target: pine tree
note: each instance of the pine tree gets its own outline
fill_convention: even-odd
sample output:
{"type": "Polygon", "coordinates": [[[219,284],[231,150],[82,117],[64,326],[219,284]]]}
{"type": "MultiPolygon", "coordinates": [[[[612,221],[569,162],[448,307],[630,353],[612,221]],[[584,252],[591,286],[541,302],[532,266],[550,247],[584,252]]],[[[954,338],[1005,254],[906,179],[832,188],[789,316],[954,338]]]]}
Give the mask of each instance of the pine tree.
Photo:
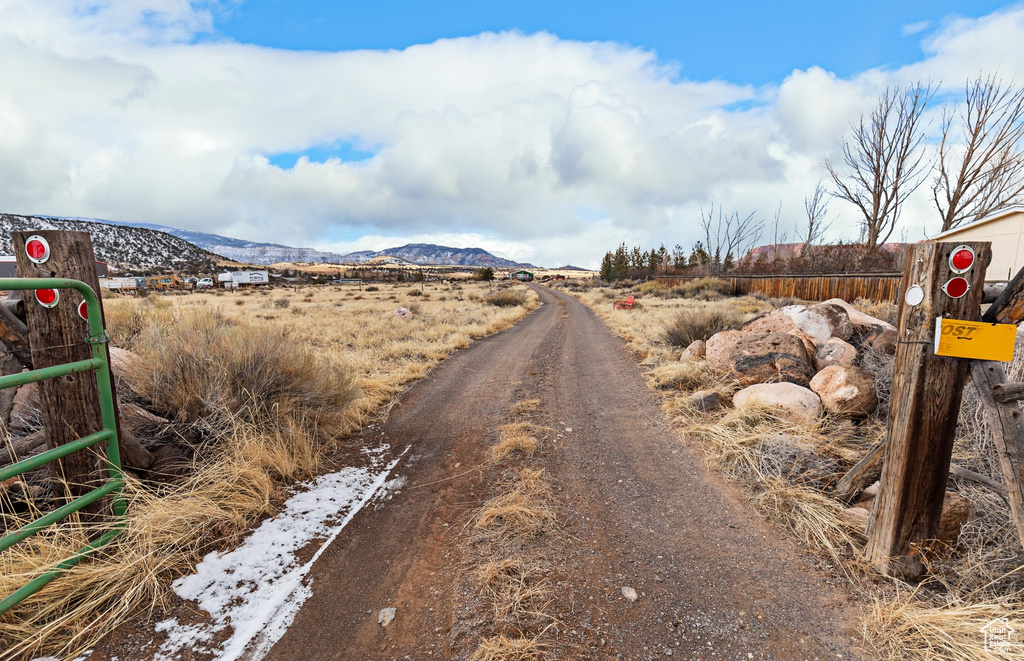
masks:
{"type": "Polygon", "coordinates": [[[605,253],[602,262],[600,272],[600,279],[605,282],[611,282],[614,278],[612,258],[612,253],[609,251],[605,253]]]}
{"type": "Polygon", "coordinates": [[[623,242],[616,250],[613,257],[613,278],[616,280],[623,280],[627,278],[629,266],[629,258],[627,246],[623,242]]]}

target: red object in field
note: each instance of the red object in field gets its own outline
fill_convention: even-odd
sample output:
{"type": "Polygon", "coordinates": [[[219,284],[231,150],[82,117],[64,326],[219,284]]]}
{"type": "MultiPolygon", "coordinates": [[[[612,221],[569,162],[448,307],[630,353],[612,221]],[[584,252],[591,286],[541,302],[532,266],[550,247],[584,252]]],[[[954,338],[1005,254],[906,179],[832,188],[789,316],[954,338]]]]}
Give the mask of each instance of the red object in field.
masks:
{"type": "Polygon", "coordinates": [[[975,253],[970,247],[963,245],[956,247],[950,255],[949,262],[951,270],[955,273],[962,273],[970,269],[973,265],[975,261],[975,253]]]}
{"type": "Polygon", "coordinates": [[[25,245],[25,249],[29,260],[36,264],[40,264],[47,261],[50,255],[50,248],[48,243],[42,236],[34,235],[28,238],[25,245]]]}
{"type": "Polygon", "coordinates": [[[52,308],[56,306],[59,301],[59,294],[57,290],[53,289],[37,289],[35,292],[35,298],[40,305],[46,308],[52,308]]]}
{"type": "Polygon", "coordinates": [[[88,321],[88,309],[87,304],[85,300],[80,302],[77,311],[79,316],[84,320],[88,321]]]}
{"type": "Polygon", "coordinates": [[[959,277],[953,277],[942,286],[942,290],[950,297],[956,299],[961,297],[969,291],[970,287],[968,282],[965,278],[959,277]]]}

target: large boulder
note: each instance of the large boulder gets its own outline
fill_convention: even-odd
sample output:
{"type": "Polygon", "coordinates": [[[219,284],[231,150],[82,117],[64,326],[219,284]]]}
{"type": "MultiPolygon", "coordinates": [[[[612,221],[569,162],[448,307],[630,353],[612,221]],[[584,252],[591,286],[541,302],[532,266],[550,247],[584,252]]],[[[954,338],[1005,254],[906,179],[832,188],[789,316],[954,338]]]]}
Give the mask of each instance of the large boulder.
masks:
{"type": "Polygon", "coordinates": [[[822,407],[820,397],[806,388],[793,383],[782,382],[778,383],[757,384],[742,389],[733,396],[733,403],[735,407],[740,409],[758,405],[779,409],[783,418],[798,423],[814,421],[821,413],[822,407]]]}
{"type": "Polygon", "coordinates": [[[847,341],[853,334],[854,328],[844,308],[840,306],[823,303],[811,306],[797,305],[787,306],[758,317],[744,325],[741,330],[749,332],[791,332],[815,345],[831,337],[838,337],[847,341]]]}
{"type": "Polygon", "coordinates": [[[737,342],[747,335],[744,331],[734,329],[719,332],[708,339],[705,345],[705,358],[709,364],[721,370],[731,370],[731,356],[737,342]]]}
{"type": "Polygon", "coordinates": [[[865,417],[875,410],[878,403],[874,381],[868,373],[857,367],[838,365],[831,365],[818,372],[810,382],[810,388],[819,396],[826,409],[841,416],[854,418],[865,417]]]}
{"type": "Polygon", "coordinates": [[[818,345],[813,356],[814,368],[819,371],[829,366],[834,365],[852,366],[857,356],[857,349],[847,342],[837,337],[833,337],[826,340],[818,345]]]}
{"type": "Polygon", "coordinates": [[[815,373],[803,342],[793,334],[782,332],[748,334],[737,341],[729,358],[731,370],[739,382],[744,385],[777,381],[784,381],[806,386],[815,373]]]}

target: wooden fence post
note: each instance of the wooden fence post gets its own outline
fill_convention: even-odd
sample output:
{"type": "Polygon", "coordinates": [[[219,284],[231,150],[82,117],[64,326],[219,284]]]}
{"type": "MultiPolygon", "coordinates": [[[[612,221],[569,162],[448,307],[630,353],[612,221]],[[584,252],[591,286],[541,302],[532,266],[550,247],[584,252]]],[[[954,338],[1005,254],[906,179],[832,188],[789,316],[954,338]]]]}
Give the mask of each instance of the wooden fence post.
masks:
{"type": "MultiPolygon", "coordinates": [[[[87,232],[46,230],[29,232],[17,231],[12,233],[12,241],[20,277],[59,277],[80,280],[92,287],[99,297],[100,291],[91,239],[87,232]],[[33,235],[42,236],[50,245],[50,257],[45,263],[38,265],[29,260],[25,250],[26,239],[33,235]]],[[[59,290],[60,299],[56,306],[48,309],[37,303],[32,292],[24,292],[32,366],[37,369],[92,358],[92,348],[84,341],[88,334],[87,323],[78,315],[77,308],[83,297],[73,290],[59,290]]],[[[47,450],[100,430],[102,426],[97,385],[94,372],[87,372],[38,382],[41,413],[45,429],[47,450]]],[[[95,487],[95,482],[106,479],[105,462],[100,452],[90,449],[73,453],[51,465],[57,476],[64,480],[73,496],[80,495],[95,487]]],[[[98,511],[99,504],[91,510],[98,511]]]]}
{"type": "Polygon", "coordinates": [[[911,578],[922,574],[923,566],[913,552],[913,544],[935,537],[945,492],[957,419],[969,366],[969,360],[934,355],[934,333],[938,316],[974,321],[978,318],[986,269],[991,257],[990,242],[967,242],[977,255],[973,267],[962,275],[970,284],[970,292],[958,299],[952,299],[941,288],[953,275],[948,260],[953,248],[962,244],[929,242],[908,247],[900,290],[898,334],[888,428],[880,490],[868,523],[867,558],[883,573],[911,578]],[[907,305],[902,296],[915,283],[922,287],[925,299],[918,305],[907,305]]]}

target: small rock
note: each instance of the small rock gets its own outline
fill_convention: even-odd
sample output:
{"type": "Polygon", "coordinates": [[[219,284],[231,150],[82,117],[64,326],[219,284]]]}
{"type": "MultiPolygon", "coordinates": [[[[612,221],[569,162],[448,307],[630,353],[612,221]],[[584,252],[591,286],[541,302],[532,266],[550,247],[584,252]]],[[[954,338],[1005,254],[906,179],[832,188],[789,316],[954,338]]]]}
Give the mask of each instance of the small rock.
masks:
{"type": "Polygon", "coordinates": [[[766,406],[780,409],[783,417],[788,420],[799,423],[812,421],[820,415],[822,409],[820,397],[810,390],[794,383],[781,382],[768,384],[756,384],[743,389],[733,396],[733,403],[736,408],[743,408],[754,405],[766,406]]]}
{"type": "Polygon", "coordinates": [[[393,316],[396,318],[411,318],[415,315],[408,309],[403,307],[398,307],[394,312],[393,316]]]}
{"type": "Polygon", "coordinates": [[[691,394],[687,399],[686,404],[693,409],[706,412],[718,409],[728,405],[729,401],[728,396],[716,390],[699,390],[691,394]]]}
{"type": "Polygon", "coordinates": [[[681,359],[701,359],[706,357],[706,341],[698,339],[691,343],[682,353],[681,359]]]}
{"type": "Polygon", "coordinates": [[[859,507],[852,507],[844,510],[842,515],[853,523],[860,525],[866,525],[871,512],[867,508],[859,507]]]}
{"type": "Polygon", "coordinates": [[[878,494],[880,487],[880,481],[876,481],[870,485],[862,491],[862,496],[870,498],[874,498],[878,494]]]}
{"type": "Polygon", "coordinates": [[[832,337],[819,344],[814,354],[813,359],[815,369],[819,371],[829,366],[834,365],[852,366],[857,356],[857,349],[847,342],[837,337],[832,337]]]}
{"type": "Polygon", "coordinates": [[[635,602],[638,597],[636,590],[629,586],[622,586],[621,591],[622,595],[630,602],[635,602]]]}
{"type": "Polygon", "coordinates": [[[394,607],[382,608],[378,613],[378,622],[382,627],[386,627],[394,620],[396,613],[396,608],[394,607]]]}
{"type": "Polygon", "coordinates": [[[839,415],[854,418],[865,417],[875,410],[878,403],[874,381],[870,375],[862,369],[852,366],[832,365],[818,372],[810,382],[810,388],[819,395],[825,408],[839,415]]]}
{"type": "Polygon", "coordinates": [[[17,435],[22,435],[42,427],[38,384],[33,382],[18,387],[13,399],[13,403],[10,415],[10,430],[17,435]]]}
{"type": "Polygon", "coordinates": [[[939,539],[945,541],[951,545],[957,542],[963,525],[970,519],[973,513],[973,505],[971,501],[955,492],[946,491],[945,495],[937,533],[939,539]]]}

